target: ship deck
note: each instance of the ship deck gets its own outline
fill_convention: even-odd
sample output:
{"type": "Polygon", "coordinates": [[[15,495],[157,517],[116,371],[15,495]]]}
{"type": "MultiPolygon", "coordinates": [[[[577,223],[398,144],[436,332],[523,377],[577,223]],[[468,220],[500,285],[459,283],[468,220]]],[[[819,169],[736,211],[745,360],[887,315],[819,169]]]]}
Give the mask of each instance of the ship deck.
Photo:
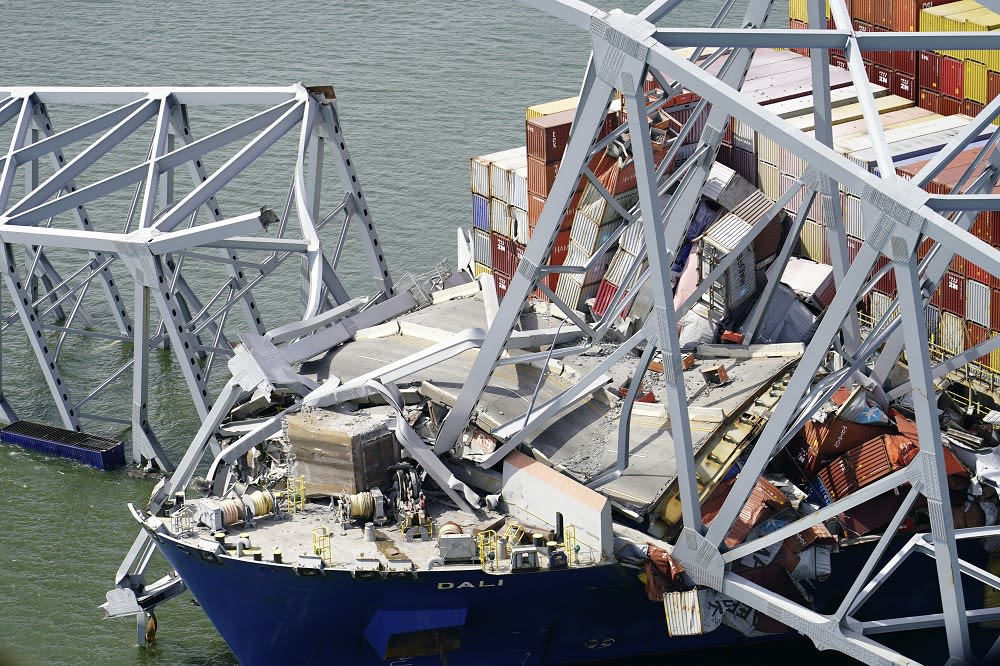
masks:
{"type": "MultiPolygon", "coordinates": [[[[618,425],[621,409],[617,391],[633,374],[639,359],[631,355],[607,371],[607,383],[570,409],[550,420],[543,431],[525,442],[537,455],[584,483],[614,468],[618,453],[618,425]]],[[[393,333],[373,338],[360,331],[358,337],[304,366],[303,373],[321,381],[336,375],[343,383],[426,349],[465,329],[488,327],[482,295],[441,302],[398,318],[399,327],[387,329],[393,333]]],[[[796,359],[797,355],[747,358],[717,357],[696,360],[694,366],[683,373],[692,421],[692,447],[696,452],[709,441],[722,422],[742,410],[746,404],[796,359]],[[708,383],[700,370],[717,364],[725,367],[731,381],[721,386],[708,383]]],[[[630,464],[621,476],[597,489],[608,497],[644,514],[653,507],[676,479],[676,465],[662,375],[648,371],[645,380],[658,402],[637,403],[630,420],[630,464]]],[[[505,365],[496,369],[479,405],[477,424],[489,433],[525,412],[539,382],[541,363],[505,365]]],[[[436,398],[453,405],[478,353],[470,350],[399,381],[398,385],[434,384],[436,398]]],[[[573,385],[598,365],[611,350],[611,344],[565,363],[551,363],[534,404],[540,405],[573,385]]],[[[521,330],[559,326],[560,321],[544,314],[526,313],[521,318],[521,330]]]]}

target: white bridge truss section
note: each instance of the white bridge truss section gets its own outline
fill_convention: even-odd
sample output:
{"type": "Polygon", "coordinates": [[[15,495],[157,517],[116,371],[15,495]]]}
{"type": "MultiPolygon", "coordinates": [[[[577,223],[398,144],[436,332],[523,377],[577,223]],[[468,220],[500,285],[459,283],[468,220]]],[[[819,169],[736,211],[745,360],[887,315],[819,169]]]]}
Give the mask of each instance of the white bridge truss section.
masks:
{"type": "MultiPolygon", "coordinates": [[[[586,342],[517,358],[518,362],[571,356],[600,341],[616,316],[639,289],[618,296],[598,322],[585,323],[540,282],[551,273],[587,270],[585,266],[549,266],[546,262],[578,182],[583,179],[602,189],[588,166],[592,157],[627,130],[638,179],[639,202],[625,217],[641,227],[645,245],[632,267],[638,281],[650,287],[655,305],[636,333],[562,396],[509,418],[517,425],[483,466],[493,466],[511,449],[536,434],[619,358],[643,346],[639,374],[648,366],[654,347],[662,352],[684,527],[672,552],[697,584],[708,586],[777,619],[812,639],[819,648],[837,650],[869,664],[914,663],[872,638],[883,632],[943,626],[951,663],[991,663],[1000,656],[1000,641],[986,654],[973,654],[969,625],[1000,619],[1000,609],[968,610],[959,580],[965,575],[997,588],[1000,579],[958,558],[957,541],[996,534],[997,529],[956,530],[951,513],[935,396],[935,379],[1000,346],[1000,338],[991,338],[960,356],[935,365],[929,354],[923,309],[955,254],[1000,277],[1000,252],[968,232],[977,211],[1000,209],[1000,198],[991,194],[1000,164],[994,151],[983,176],[956,195],[931,195],[921,189],[960,152],[970,146],[1000,111],[1000,100],[994,100],[908,183],[897,177],[861,58],[861,50],[998,49],[1000,38],[996,33],[854,33],[843,0],[830,0],[835,29],[826,29],[823,2],[810,1],[810,30],[766,29],[769,12],[782,24],[784,5],[750,0],[743,15],[733,17],[731,1],[711,24],[691,29],[665,28],[680,0],[656,2],[638,15],[598,9],[577,0],[534,0],[530,3],[589,32],[593,50],[568,146],[540,219],[462,392],[442,426],[434,448],[440,455],[451,450],[467,428],[495,368],[512,361],[503,357],[525,299],[538,287],[585,333],[586,342]],[[774,212],[795,195],[805,198],[792,230],[793,243],[812,200],[818,197],[825,209],[837,291],[721,511],[708,528],[702,522],[678,340],[678,320],[701,296],[697,293],[675,309],[669,268],[683,240],[730,119],[736,119],[800,157],[809,168],[782,196],[774,212]],[[885,400],[912,393],[921,443],[920,455],[906,468],[775,533],[728,550],[723,541],[769,461],[837,389],[860,381],[885,400]],[[920,495],[927,503],[932,528],[898,553],[885,536],[837,612],[822,616],[731,573],[728,564],[895,487],[908,498],[886,533],[891,536],[920,495]],[[811,48],[817,129],[812,138],[739,92],[754,48],[811,48]],[[935,560],[943,614],[862,622],[854,617],[874,589],[885,583],[899,559],[919,553],[935,560]],[[863,170],[831,149],[828,49],[844,49],[874,145],[881,177],[863,170]],[[702,100],[681,132],[701,131],[692,155],[671,175],[654,165],[649,119],[667,99],[684,91],[696,93],[702,100]],[[855,306],[874,287],[868,276],[880,256],[890,259],[899,294],[889,312],[862,338],[855,306]],[[862,199],[865,241],[856,258],[849,262],[837,191],[842,186],[862,199]],[[607,138],[597,139],[611,102],[619,94],[624,100],[629,122],[607,138]],[[909,382],[894,386],[887,378],[903,352],[909,369],[909,382]],[[642,85],[649,73],[665,92],[663,99],[649,100],[642,85]],[[925,260],[917,262],[916,247],[927,238],[938,244],[925,260]],[[719,75],[706,72],[706,64],[723,59],[719,75]],[[674,50],[682,46],[696,49],[689,59],[674,50]],[[638,272],[644,256],[649,267],[638,272]],[[735,22],[740,29],[719,28],[735,22]]],[[[618,467],[595,484],[613,479],[628,463],[628,418],[636,393],[626,396],[620,422],[618,467]]],[[[671,164],[682,142],[674,142],[662,164],[671,164]]],[[[786,263],[793,247],[787,242],[776,261],[786,263]]],[[[598,249],[592,262],[617,241],[617,235],[598,249]]],[[[738,247],[718,269],[720,273],[740,254],[738,247]]],[[[704,279],[702,291],[716,279],[704,279]]]]}
{"type": "MultiPolygon", "coordinates": [[[[157,348],[170,349],[200,420],[207,417],[216,401],[211,380],[220,364],[229,361],[242,334],[260,335],[291,322],[315,319],[352,299],[337,271],[342,258],[366,257],[371,281],[364,286],[370,305],[393,295],[390,277],[365,196],[342,135],[333,88],[294,86],[265,88],[0,88],[0,195],[0,269],[9,298],[0,299],[0,334],[9,337],[22,328],[59,417],[66,428],[78,431],[97,420],[118,431],[131,425],[133,454],[138,463],[173,470],[149,415],[150,385],[165,378],[151,369],[150,353],[157,348]],[[121,362],[97,382],[70,379],[60,366],[68,349],[97,342],[119,344],[121,362]],[[131,409],[118,414],[99,406],[106,391],[124,395],[131,376],[131,409]],[[344,249],[352,226],[363,250],[350,256],[344,249]],[[325,249],[322,236],[336,240],[325,249]]],[[[18,420],[18,396],[5,394],[0,380],[0,420],[18,420]]]]}

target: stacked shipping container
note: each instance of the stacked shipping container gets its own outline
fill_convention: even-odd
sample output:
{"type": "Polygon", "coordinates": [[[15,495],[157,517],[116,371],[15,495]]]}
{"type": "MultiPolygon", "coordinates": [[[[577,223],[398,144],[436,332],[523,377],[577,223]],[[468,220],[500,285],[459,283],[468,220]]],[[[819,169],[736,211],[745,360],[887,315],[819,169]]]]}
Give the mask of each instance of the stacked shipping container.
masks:
{"type": "MultiPolygon", "coordinates": [[[[974,116],[1000,91],[1000,54],[992,51],[974,50],[937,50],[933,51],[861,52],[868,78],[874,84],[886,87],[894,94],[916,102],[922,107],[942,115],[964,114],[974,116]]],[[[852,18],[852,27],[856,33],[891,31],[896,32],[984,32],[1000,29],[1000,16],[973,0],[848,0],[847,6],[852,18]]],[[[807,0],[789,0],[789,24],[792,29],[807,29],[807,0]]],[[[831,50],[831,64],[846,68],[846,59],[841,51],[831,50]]],[[[827,9],[827,25],[834,27],[827,9]]]]}

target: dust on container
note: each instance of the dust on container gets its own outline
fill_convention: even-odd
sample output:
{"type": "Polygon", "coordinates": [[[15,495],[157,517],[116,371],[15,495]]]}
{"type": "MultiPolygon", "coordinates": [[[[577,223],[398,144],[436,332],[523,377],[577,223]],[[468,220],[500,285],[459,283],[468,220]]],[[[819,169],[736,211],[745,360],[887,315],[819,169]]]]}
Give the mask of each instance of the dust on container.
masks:
{"type": "MultiPolygon", "coordinates": [[[[739,253],[736,259],[720,279],[709,288],[705,297],[712,308],[724,313],[742,304],[754,295],[757,290],[754,252],[752,244],[739,253]]],[[[751,224],[729,213],[711,226],[702,239],[701,251],[699,255],[701,280],[706,278],[717,265],[730,254],[739,241],[751,231],[751,224]]]]}

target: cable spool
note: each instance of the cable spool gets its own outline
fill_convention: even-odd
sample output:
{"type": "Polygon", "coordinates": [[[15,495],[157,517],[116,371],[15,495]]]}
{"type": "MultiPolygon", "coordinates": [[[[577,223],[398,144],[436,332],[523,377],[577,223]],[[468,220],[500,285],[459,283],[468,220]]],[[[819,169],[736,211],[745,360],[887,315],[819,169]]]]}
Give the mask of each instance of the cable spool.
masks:
{"type": "Polygon", "coordinates": [[[240,499],[227,499],[222,502],[220,508],[222,512],[224,525],[231,525],[244,519],[244,502],[240,499]]]}
{"type": "Polygon", "coordinates": [[[374,500],[370,492],[363,492],[355,494],[344,494],[344,498],[347,502],[350,508],[350,517],[353,519],[364,519],[371,518],[374,514],[374,500]]]}
{"type": "Polygon", "coordinates": [[[267,515],[273,512],[274,503],[271,494],[264,491],[256,491],[244,497],[247,503],[252,510],[255,517],[267,515]]]}
{"type": "Polygon", "coordinates": [[[445,523],[439,528],[438,532],[440,536],[454,536],[463,534],[463,528],[454,522],[450,521],[445,523]]]}

